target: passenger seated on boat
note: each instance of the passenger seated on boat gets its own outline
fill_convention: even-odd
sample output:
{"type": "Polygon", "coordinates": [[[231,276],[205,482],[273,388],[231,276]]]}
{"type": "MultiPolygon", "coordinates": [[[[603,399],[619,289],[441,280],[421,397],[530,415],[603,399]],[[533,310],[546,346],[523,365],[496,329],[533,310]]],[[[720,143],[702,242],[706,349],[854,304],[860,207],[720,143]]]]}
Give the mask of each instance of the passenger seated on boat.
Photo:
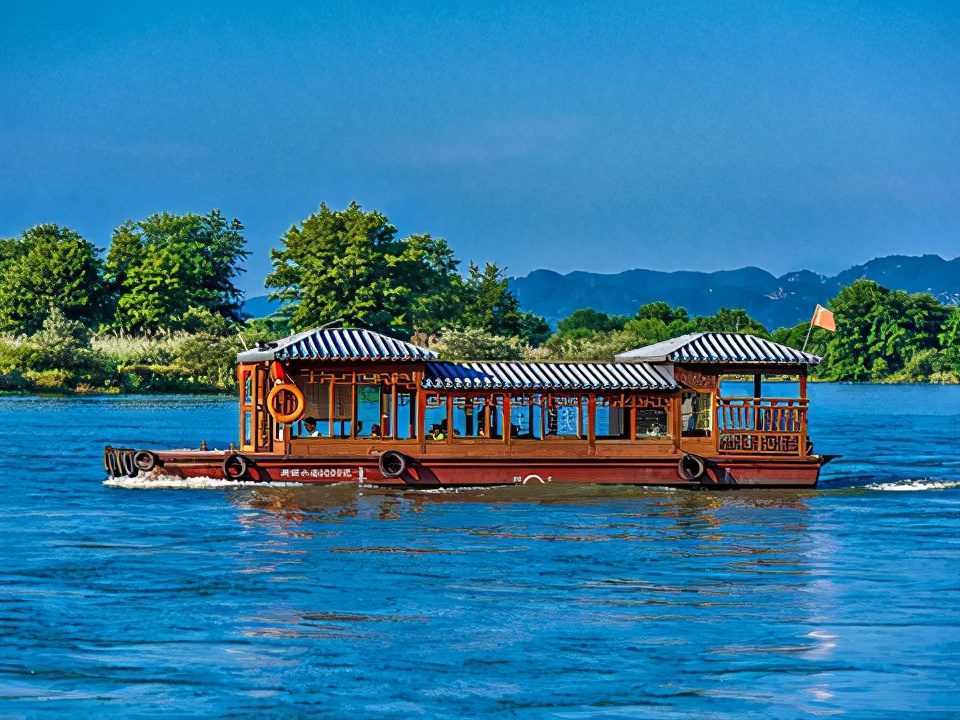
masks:
{"type": "Polygon", "coordinates": [[[317,419],[311,417],[304,418],[303,425],[306,437],[319,437],[319,432],[317,429],[317,419]]]}
{"type": "Polygon", "coordinates": [[[377,438],[381,437],[381,428],[379,424],[375,424],[371,427],[370,438],[377,438]]]}
{"type": "Polygon", "coordinates": [[[444,421],[435,424],[431,427],[429,435],[434,440],[442,440],[446,439],[447,433],[447,423],[445,419],[444,421]]]}

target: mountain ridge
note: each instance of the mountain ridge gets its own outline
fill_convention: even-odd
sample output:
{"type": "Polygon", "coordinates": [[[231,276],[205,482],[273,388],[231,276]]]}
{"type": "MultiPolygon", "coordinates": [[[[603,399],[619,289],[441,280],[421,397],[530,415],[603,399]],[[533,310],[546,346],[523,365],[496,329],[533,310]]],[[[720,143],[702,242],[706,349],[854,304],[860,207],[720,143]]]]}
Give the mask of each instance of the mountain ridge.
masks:
{"type": "Polygon", "coordinates": [[[662,300],[674,307],[683,305],[691,315],[711,315],[721,307],[741,307],[769,328],[792,326],[811,317],[816,304],[826,305],[843,287],[860,278],[871,279],[892,290],[903,290],[910,293],[929,292],[942,302],[956,304],[960,298],[960,256],[948,261],[937,255],[908,256],[894,255],[875,259],[849,268],[832,277],[804,269],[790,272],[778,277],[760,268],[750,266],[734,270],[722,270],[709,273],[685,270],[668,272],[634,268],[614,275],[576,271],[565,274],[541,269],[510,280],[510,286],[517,294],[523,309],[544,316],[552,326],[578,309],[588,307],[610,314],[633,315],[641,304],[662,300]]]}
{"type": "MultiPolygon", "coordinates": [[[[547,269],[536,269],[524,276],[509,279],[510,288],[516,293],[523,309],[544,316],[552,327],[576,310],[587,307],[610,314],[633,315],[639,306],[647,302],[664,301],[674,307],[684,306],[690,315],[711,315],[722,307],[741,307],[771,330],[809,320],[817,303],[824,305],[845,286],[860,278],[874,280],[885,287],[910,293],[929,292],[943,303],[960,304],[960,256],[950,260],[930,254],[918,256],[894,255],[877,258],[829,276],[803,269],[777,276],[756,266],[710,272],[683,270],[670,272],[636,268],[611,275],[578,270],[563,274],[547,269]]],[[[279,307],[264,296],[249,297],[242,310],[254,317],[263,317],[279,307]]]]}

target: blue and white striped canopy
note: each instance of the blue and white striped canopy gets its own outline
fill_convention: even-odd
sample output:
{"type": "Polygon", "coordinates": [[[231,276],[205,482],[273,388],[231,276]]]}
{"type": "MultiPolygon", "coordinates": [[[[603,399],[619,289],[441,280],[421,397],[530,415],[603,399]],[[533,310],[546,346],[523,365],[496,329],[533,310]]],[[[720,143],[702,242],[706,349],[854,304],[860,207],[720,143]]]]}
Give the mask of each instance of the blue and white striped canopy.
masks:
{"type": "Polygon", "coordinates": [[[671,390],[680,387],[664,369],[645,363],[582,363],[452,362],[434,361],[427,363],[422,384],[424,388],[437,390],[464,389],[488,390],[492,389],[515,390],[569,390],[573,391],[622,390],[671,390]]]}
{"type": "Polygon", "coordinates": [[[257,348],[237,354],[239,362],[257,362],[279,360],[351,360],[396,361],[426,360],[436,358],[437,352],[364,329],[324,328],[306,331],[275,342],[259,344],[257,348]]]}
{"type": "Polygon", "coordinates": [[[615,358],[619,362],[721,363],[739,365],[815,365],[820,363],[821,358],[785,345],[751,335],[739,333],[702,332],[689,334],[619,354],[615,358]]]}

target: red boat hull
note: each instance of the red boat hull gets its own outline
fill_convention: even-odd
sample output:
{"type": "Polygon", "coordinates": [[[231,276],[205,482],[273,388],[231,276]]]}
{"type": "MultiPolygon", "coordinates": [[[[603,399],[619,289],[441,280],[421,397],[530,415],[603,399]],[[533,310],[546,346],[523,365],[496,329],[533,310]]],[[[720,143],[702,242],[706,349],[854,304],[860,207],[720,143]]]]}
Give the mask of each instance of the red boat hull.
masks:
{"type": "Polygon", "coordinates": [[[107,447],[103,465],[112,476],[163,475],[184,478],[207,478],[270,483],[332,484],[345,482],[394,487],[448,488],[560,483],[613,484],[652,486],[737,488],[745,487],[813,488],[817,485],[820,468],[830,459],[827,455],[799,458],[743,457],[704,458],[705,471],[701,477],[690,481],[681,476],[678,456],[628,459],[596,458],[558,459],[536,458],[527,459],[509,458],[433,458],[411,459],[407,468],[398,477],[388,477],[382,472],[377,455],[346,458],[317,458],[270,455],[244,456],[242,473],[233,458],[242,457],[229,452],[167,451],[136,453],[138,460],[144,460],[148,454],[154,458],[154,466],[146,470],[150,462],[133,463],[133,450],[107,447]],[[229,459],[233,464],[229,473],[224,467],[229,459]]]}

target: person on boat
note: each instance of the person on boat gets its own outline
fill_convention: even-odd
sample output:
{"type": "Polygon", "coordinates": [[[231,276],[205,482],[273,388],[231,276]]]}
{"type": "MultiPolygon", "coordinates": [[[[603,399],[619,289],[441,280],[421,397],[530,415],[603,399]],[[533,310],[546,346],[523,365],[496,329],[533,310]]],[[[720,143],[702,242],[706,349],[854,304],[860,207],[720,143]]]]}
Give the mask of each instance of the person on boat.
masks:
{"type": "Polygon", "coordinates": [[[306,417],[303,422],[305,436],[310,437],[319,437],[319,432],[317,429],[317,419],[312,417],[306,417]]]}
{"type": "Polygon", "coordinates": [[[447,422],[445,420],[431,427],[430,435],[432,439],[437,441],[444,440],[447,434],[447,422]]]}
{"type": "Polygon", "coordinates": [[[371,428],[370,438],[381,438],[381,428],[379,424],[374,424],[371,428]]]}

